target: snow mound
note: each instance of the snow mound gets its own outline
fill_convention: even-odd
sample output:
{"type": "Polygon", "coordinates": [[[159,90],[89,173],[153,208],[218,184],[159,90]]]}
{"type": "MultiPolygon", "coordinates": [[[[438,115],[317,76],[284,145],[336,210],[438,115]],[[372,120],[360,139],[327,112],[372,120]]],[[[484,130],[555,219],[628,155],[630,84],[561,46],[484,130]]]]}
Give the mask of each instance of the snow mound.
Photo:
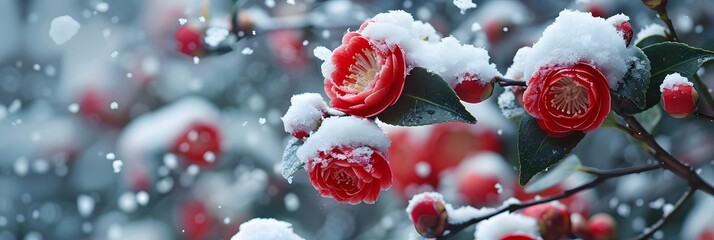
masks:
{"type": "Polygon", "coordinates": [[[506,235],[516,233],[525,234],[533,236],[540,236],[539,232],[539,228],[535,219],[518,214],[505,212],[486,220],[481,221],[476,227],[476,230],[474,235],[476,240],[497,240],[506,235]]]}
{"type": "Polygon", "coordinates": [[[688,79],[682,76],[678,73],[671,73],[673,74],[666,75],[661,85],[660,86],[660,92],[664,92],[665,89],[672,89],[673,87],[680,86],[693,86],[693,83],[688,81],[688,79]]]}
{"type": "Polygon", "coordinates": [[[238,233],[231,238],[231,240],[305,240],[293,232],[291,223],[280,221],[270,218],[255,218],[240,225],[238,233]]]}
{"type": "MultiPolygon", "coordinates": [[[[346,117],[330,117],[325,119],[319,129],[307,139],[303,145],[296,152],[297,157],[302,161],[306,163],[310,160],[317,158],[320,152],[325,152],[330,150],[334,147],[350,146],[357,148],[368,146],[376,149],[386,156],[390,143],[389,139],[375,123],[367,119],[349,116],[346,117]]],[[[354,149],[353,154],[359,154],[358,149],[354,149]]]]}

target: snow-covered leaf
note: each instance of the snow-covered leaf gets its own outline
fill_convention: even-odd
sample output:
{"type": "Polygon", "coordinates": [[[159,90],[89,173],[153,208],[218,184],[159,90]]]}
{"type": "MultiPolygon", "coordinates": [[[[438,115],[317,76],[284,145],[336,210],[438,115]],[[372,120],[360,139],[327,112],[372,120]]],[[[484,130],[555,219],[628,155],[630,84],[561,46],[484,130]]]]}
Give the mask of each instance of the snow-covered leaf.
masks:
{"type": "Polygon", "coordinates": [[[580,142],[585,135],[583,132],[576,132],[564,137],[557,138],[548,136],[546,132],[540,128],[535,119],[531,116],[526,114],[520,119],[518,134],[519,176],[519,183],[523,185],[527,184],[533,176],[545,170],[561,160],[580,142]]]}
{"type": "Polygon", "coordinates": [[[441,77],[435,74],[428,72],[425,68],[416,67],[411,71],[407,77],[403,92],[400,97],[394,105],[389,107],[377,116],[381,121],[388,124],[404,126],[417,126],[426,125],[444,122],[462,122],[474,124],[476,120],[464,107],[455,93],[441,77]]]}
{"type": "Polygon", "coordinates": [[[292,175],[304,166],[304,164],[296,155],[297,150],[304,144],[304,141],[293,137],[287,145],[282,158],[282,166],[281,175],[290,183],[292,183],[292,175]]]}
{"type": "Polygon", "coordinates": [[[552,169],[545,172],[541,173],[539,177],[525,187],[525,193],[536,193],[547,189],[558,184],[577,171],[578,168],[582,166],[582,165],[579,159],[576,155],[570,155],[552,169]]]}

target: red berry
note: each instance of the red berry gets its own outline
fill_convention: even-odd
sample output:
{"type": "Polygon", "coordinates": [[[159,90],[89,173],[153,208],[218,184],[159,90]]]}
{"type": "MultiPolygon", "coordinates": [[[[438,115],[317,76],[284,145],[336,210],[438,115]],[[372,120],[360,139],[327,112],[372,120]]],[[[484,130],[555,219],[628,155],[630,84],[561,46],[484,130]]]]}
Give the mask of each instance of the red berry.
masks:
{"type": "Polygon", "coordinates": [[[508,234],[498,239],[501,240],[535,240],[538,239],[534,237],[526,234],[508,234]]]}
{"type": "Polygon", "coordinates": [[[307,138],[310,135],[304,131],[297,131],[291,134],[296,138],[301,139],[307,138]]]}
{"type": "Polygon", "coordinates": [[[492,95],[494,86],[493,82],[486,83],[476,80],[472,80],[473,78],[468,75],[466,78],[470,78],[472,79],[465,80],[457,84],[454,89],[458,97],[462,100],[466,102],[473,103],[478,103],[488,98],[492,95]]]}
{"type": "Polygon", "coordinates": [[[615,221],[609,214],[599,214],[593,215],[590,219],[588,226],[588,230],[593,240],[608,240],[615,239],[616,229],[615,221]]]}
{"type": "Polygon", "coordinates": [[[633,38],[633,32],[631,24],[627,21],[623,21],[623,22],[618,23],[614,26],[618,32],[622,33],[623,37],[626,42],[626,46],[629,46],[633,38]]]}
{"type": "Polygon", "coordinates": [[[500,181],[496,176],[484,176],[477,173],[470,173],[459,180],[458,191],[466,203],[475,207],[491,206],[499,202],[499,193],[495,186],[500,181]]]}
{"type": "Polygon", "coordinates": [[[428,195],[423,197],[420,201],[414,204],[409,214],[412,221],[413,222],[418,233],[425,237],[433,238],[437,238],[442,236],[447,226],[447,213],[444,206],[443,200],[428,195]]]}
{"type": "Polygon", "coordinates": [[[185,230],[186,238],[191,239],[209,239],[214,227],[214,220],[210,213],[203,203],[193,200],[189,200],[183,204],[179,210],[180,214],[180,227],[185,230]]]}
{"type": "Polygon", "coordinates": [[[537,220],[542,235],[544,239],[559,239],[568,236],[571,228],[570,215],[569,211],[565,207],[564,205],[548,203],[532,206],[525,209],[524,208],[523,215],[532,217],[537,220]]]}
{"type": "Polygon", "coordinates": [[[200,122],[193,124],[183,131],[179,138],[174,143],[171,149],[176,155],[183,157],[196,164],[203,166],[212,166],[218,158],[221,152],[221,138],[215,126],[216,125],[200,122]]]}
{"type": "Polygon", "coordinates": [[[179,51],[184,54],[188,56],[196,56],[200,55],[203,51],[202,38],[201,40],[202,35],[199,29],[191,26],[188,23],[179,27],[175,35],[175,39],[177,43],[179,51]]]}
{"type": "Polygon", "coordinates": [[[675,118],[683,118],[688,116],[692,114],[696,109],[699,96],[696,90],[691,86],[681,84],[683,85],[676,85],[669,87],[663,89],[662,94],[662,105],[665,111],[670,115],[675,118]]]}
{"type": "Polygon", "coordinates": [[[713,229],[709,229],[704,231],[699,234],[697,240],[714,240],[714,231],[713,229]]]}

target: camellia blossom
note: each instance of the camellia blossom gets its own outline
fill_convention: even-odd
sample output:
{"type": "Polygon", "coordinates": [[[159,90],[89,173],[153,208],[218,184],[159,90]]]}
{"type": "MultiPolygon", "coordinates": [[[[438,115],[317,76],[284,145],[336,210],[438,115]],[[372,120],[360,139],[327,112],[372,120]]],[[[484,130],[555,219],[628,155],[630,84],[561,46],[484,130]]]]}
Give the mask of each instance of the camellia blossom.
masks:
{"type": "Polygon", "coordinates": [[[660,86],[662,106],[669,115],[675,118],[683,118],[689,116],[696,110],[699,97],[697,91],[693,88],[693,83],[689,82],[686,78],[677,73],[673,73],[666,76],[663,82],[660,86]]]}
{"type": "Polygon", "coordinates": [[[319,157],[311,160],[307,163],[307,168],[312,184],[320,193],[323,197],[331,197],[340,202],[346,202],[352,204],[357,204],[363,201],[370,204],[375,203],[381,190],[386,190],[390,188],[392,184],[392,174],[386,159],[384,155],[376,149],[369,147],[355,147],[335,147],[326,152],[320,152],[319,157]]]}
{"type": "Polygon", "coordinates": [[[334,71],[325,80],[325,91],[331,100],[330,105],[336,109],[352,115],[363,117],[371,117],[377,115],[396,102],[400,95],[404,86],[407,70],[404,53],[398,45],[391,48],[379,48],[366,37],[356,32],[350,32],[343,37],[342,45],[334,50],[331,61],[334,65],[334,71]]]}
{"type": "Polygon", "coordinates": [[[600,70],[589,64],[581,62],[570,66],[563,66],[543,67],[531,77],[528,88],[524,92],[523,98],[525,110],[535,118],[540,127],[552,136],[564,136],[576,131],[590,132],[599,127],[610,112],[610,94],[607,80],[600,70]]]}

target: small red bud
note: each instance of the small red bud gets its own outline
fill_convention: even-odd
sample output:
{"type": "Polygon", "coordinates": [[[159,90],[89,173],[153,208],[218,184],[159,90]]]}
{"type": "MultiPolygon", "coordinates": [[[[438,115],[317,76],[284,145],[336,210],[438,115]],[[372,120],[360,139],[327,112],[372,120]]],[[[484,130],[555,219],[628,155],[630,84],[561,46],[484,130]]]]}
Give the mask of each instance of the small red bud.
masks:
{"type": "Polygon", "coordinates": [[[692,114],[696,109],[699,96],[696,90],[692,86],[686,85],[676,85],[662,89],[662,105],[664,109],[668,114],[674,118],[683,118],[688,116],[692,114]]]}
{"type": "Polygon", "coordinates": [[[186,24],[179,27],[175,35],[175,39],[177,43],[179,52],[188,56],[197,56],[203,53],[202,33],[199,28],[186,24]]]}
{"type": "Polygon", "coordinates": [[[410,213],[410,217],[415,226],[417,232],[424,237],[437,238],[442,236],[447,226],[447,213],[444,206],[443,200],[427,195],[423,197],[420,201],[415,204],[410,213]]]}
{"type": "Polygon", "coordinates": [[[477,173],[470,173],[463,177],[459,182],[458,187],[458,191],[468,205],[478,207],[491,206],[498,203],[499,197],[498,189],[495,187],[499,179],[493,176],[484,176],[477,173]]]}
{"type": "Polygon", "coordinates": [[[499,240],[535,240],[538,239],[534,237],[526,234],[509,234],[500,238],[499,240]]]}
{"type": "Polygon", "coordinates": [[[663,9],[665,8],[667,4],[667,0],[642,0],[643,4],[648,8],[652,9],[653,10],[658,10],[663,9]]]}
{"type": "Polygon", "coordinates": [[[214,125],[200,122],[193,124],[186,129],[173,144],[171,151],[193,163],[203,166],[210,166],[215,164],[221,153],[221,139],[218,131],[214,125]]]}
{"type": "Polygon", "coordinates": [[[544,239],[560,239],[567,236],[571,229],[570,214],[564,206],[559,204],[546,203],[533,206],[524,209],[523,215],[532,217],[537,220],[542,235],[544,239]]]}
{"type": "Polygon", "coordinates": [[[304,139],[308,137],[310,135],[304,131],[297,131],[291,134],[296,138],[300,139],[304,139]]]}
{"type": "Polygon", "coordinates": [[[624,22],[616,23],[615,27],[618,32],[622,33],[623,37],[626,42],[626,46],[629,46],[632,41],[633,37],[633,32],[631,24],[627,21],[622,21],[624,22]]]}
{"type": "Polygon", "coordinates": [[[466,102],[473,103],[478,103],[489,98],[492,95],[494,87],[494,83],[493,81],[486,83],[481,82],[478,77],[468,74],[466,74],[463,81],[457,84],[454,89],[458,97],[462,100],[466,102]]]}
{"type": "Polygon", "coordinates": [[[601,213],[602,214],[596,214],[591,217],[589,223],[588,230],[593,240],[608,240],[615,239],[616,231],[616,227],[614,219],[610,215],[601,213]]]}

